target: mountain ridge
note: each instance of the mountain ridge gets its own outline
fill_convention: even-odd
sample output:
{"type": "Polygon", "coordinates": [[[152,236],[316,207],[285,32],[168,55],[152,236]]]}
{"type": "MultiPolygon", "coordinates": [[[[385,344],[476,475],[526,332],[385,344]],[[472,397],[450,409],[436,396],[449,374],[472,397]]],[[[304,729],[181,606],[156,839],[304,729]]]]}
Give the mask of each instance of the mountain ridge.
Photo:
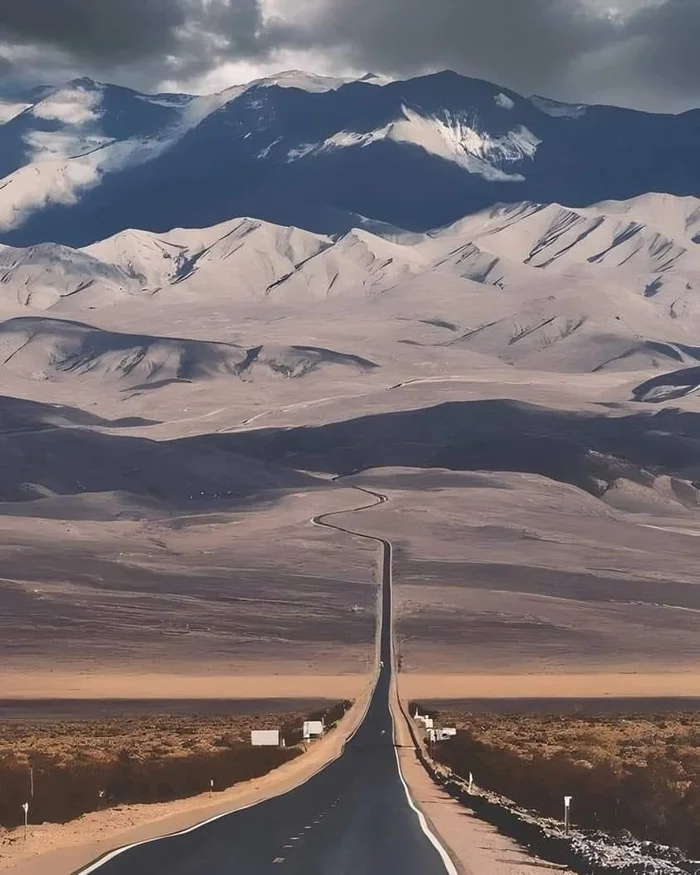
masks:
{"type": "Polygon", "coordinates": [[[700,170],[695,159],[700,143],[699,110],[667,116],[607,106],[562,103],[539,97],[526,98],[507,88],[447,71],[400,81],[370,77],[349,81],[291,71],[211,95],[148,94],[82,79],[54,89],[16,98],[17,115],[5,107],[0,125],[0,241],[21,247],[48,240],[80,248],[134,226],[160,233],[174,226],[206,227],[243,215],[324,234],[346,233],[361,220],[423,232],[501,202],[531,201],[583,208],[599,201],[629,199],[655,190],[680,196],[700,195],[700,170]]]}

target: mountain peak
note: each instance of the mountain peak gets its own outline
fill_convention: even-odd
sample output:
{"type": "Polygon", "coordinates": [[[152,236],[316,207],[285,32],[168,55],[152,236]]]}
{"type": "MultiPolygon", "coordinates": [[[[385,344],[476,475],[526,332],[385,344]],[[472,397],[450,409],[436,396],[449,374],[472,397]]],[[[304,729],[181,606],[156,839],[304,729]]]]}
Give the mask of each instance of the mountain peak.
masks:
{"type": "Polygon", "coordinates": [[[104,87],[102,84],[97,82],[89,77],[85,76],[72,79],[67,84],[68,86],[76,88],[82,88],[87,90],[100,89],[104,87]]]}
{"type": "Polygon", "coordinates": [[[313,93],[320,93],[334,91],[353,80],[350,79],[333,77],[310,73],[299,70],[287,70],[271,76],[255,80],[242,87],[246,89],[257,86],[264,87],[277,86],[283,88],[293,88],[313,93]]]}

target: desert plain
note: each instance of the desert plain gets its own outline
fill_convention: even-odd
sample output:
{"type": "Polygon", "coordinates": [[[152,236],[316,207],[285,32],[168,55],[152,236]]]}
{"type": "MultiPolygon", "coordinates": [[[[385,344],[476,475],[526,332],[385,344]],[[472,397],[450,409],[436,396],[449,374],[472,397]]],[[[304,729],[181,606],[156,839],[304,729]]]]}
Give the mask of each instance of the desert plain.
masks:
{"type": "MultiPolygon", "coordinates": [[[[700,695],[697,561],[700,531],[700,403],[694,393],[694,285],[700,273],[689,239],[696,200],[651,195],[578,213],[558,207],[500,207],[435,233],[384,238],[360,230],[331,245],[264,222],[231,223],[205,232],[179,231],[172,237],[127,232],[90,250],[118,268],[138,263],[142,289],[91,286],[51,301],[21,298],[13,286],[28,276],[7,274],[0,331],[0,698],[352,698],[365,687],[374,659],[377,552],[370,542],[318,527],[313,518],[330,512],[345,527],[392,540],[401,694],[416,697],[700,695]],[[158,253],[175,240],[203,253],[187,277],[164,277],[158,253]],[[679,248],[674,261],[659,263],[657,237],[662,231],[679,248]],[[639,225],[634,241],[617,239],[621,215],[639,225]],[[364,490],[387,497],[383,505],[358,511],[374,501],[364,490]]],[[[29,253],[31,283],[47,282],[29,253]]]]}

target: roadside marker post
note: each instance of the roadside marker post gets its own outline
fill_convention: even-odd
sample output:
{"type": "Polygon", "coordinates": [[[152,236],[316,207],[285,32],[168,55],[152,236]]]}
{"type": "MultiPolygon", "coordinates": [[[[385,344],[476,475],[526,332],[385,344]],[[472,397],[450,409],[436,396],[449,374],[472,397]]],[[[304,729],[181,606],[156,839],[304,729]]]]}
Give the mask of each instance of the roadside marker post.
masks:
{"type": "Polygon", "coordinates": [[[573,796],[564,796],[564,829],[565,837],[569,837],[570,833],[570,809],[571,803],[573,796]]]}
{"type": "Polygon", "coordinates": [[[34,769],[31,765],[29,769],[30,773],[30,796],[33,800],[34,794],[34,769]]]}
{"type": "Polygon", "coordinates": [[[469,773],[468,793],[471,795],[473,791],[473,787],[474,781],[472,772],[469,773]]]}
{"type": "Polygon", "coordinates": [[[24,836],[26,841],[28,837],[28,822],[29,804],[30,803],[26,802],[22,804],[22,808],[24,813],[24,836]]]}
{"type": "Polygon", "coordinates": [[[209,796],[211,797],[213,796],[214,784],[214,779],[210,779],[210,789],[209,796]]]}

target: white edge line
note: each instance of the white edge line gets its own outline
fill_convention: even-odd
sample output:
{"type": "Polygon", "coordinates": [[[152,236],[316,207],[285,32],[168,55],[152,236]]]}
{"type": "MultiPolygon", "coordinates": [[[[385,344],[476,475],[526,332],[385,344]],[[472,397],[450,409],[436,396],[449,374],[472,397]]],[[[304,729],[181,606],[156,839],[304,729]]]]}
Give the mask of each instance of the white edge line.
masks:
{"type": "MultiPolygon", "coordinates": [[[[438,853],[444,865],[448,875],[460,875],[450,855],[430,827],[424,814],[414,802],[402,772],[396,739],[396,722],[393,710],[389,704],[389,710],[392,723],[394,742],[394,752],[396,760],[398,774],[407,798],[409,806],[415,813],[422,831],[438,853]]],[[[382,545],[382,584],[379,591],[383,594],[383,574],[384,546],[388,545],[390,561],[389,576],[389,587],[392,599],[392,609],[390,617],[392,644],[391,648],[392,662],[391,671],[393,692],[398,700],[397,675],[394,663],[395,656],[394,641],[393,580],[393,545],[390,540],[354,532],[330,525],[329,528],[334,528],[359,537],[378,542],[382,545]]],[[[378,647],[381,648],[381,641],[383,634],[383,597],[380,606],[377,639],[378,647]]],[[[379,499],[378,503],[374,507],[381,505],[388,501],[387,496],[359,487],[355,487],[379,499]]],[[[348,511],[341,511],[322,515],[311,520],[315,525],[324,526],[322,519],[327,516],[340,515],[348,511]]],[[[377,676],[377,682],[380,674],[380,668],[378,665],[377,676]]],[[[358,510],[369,510],[370,506],[357,509],[358,510]]]]}
{"type": "Polygon", "coordinates": [[[200,828],[233,814],[253,807],[260,803],[252,803],[240,808],[215,816],[188,828],[162,836],[156,837],[127,845],[108,853],[95,862],[89,865],[87,868],[78,870],[76,875],[88,875],[122,854],[132,849],[190,833],[200,828]]]}
{"type": "MultiPolygon", "coordinates": [[[[438,853],[444,865],[448,875],[460,875],[452,859],[446,849],[437,836],[431,829],[424,814],[414,802],[401,768],[396,730],[396,720],[393,709],[390,704],[389,708],[394,740],[394,750],[399,778],[403,786],[409,806],[416,814],[421,829],[438,853]]],[[[395,696],[400,707],[398,689],[398,676],[395,665],[392,664],[392,690],[389,696],[395,696]]],[[[393,603],[393,544],[389,542],[390,559],[392,563],[390,567],[390,588],[393,603]]],[[[395,657],[394,640],[394,612],[392,603],[391,622],[392,650],[392,663],[395,657]]]]}
{"type": "Polygon", "coordinates": [[[402,784],[410,807],[416,814],[422,830],[430,842],[435,848],[440,856],[445,867],[449,875],[459,875],[454,863],[447,851],[430,828],[423,812],[417,807],[412,798],[407,784],[402,773],[399,756],[398,748],[394,748],[397,763],[398,773],[402,784]]]}

